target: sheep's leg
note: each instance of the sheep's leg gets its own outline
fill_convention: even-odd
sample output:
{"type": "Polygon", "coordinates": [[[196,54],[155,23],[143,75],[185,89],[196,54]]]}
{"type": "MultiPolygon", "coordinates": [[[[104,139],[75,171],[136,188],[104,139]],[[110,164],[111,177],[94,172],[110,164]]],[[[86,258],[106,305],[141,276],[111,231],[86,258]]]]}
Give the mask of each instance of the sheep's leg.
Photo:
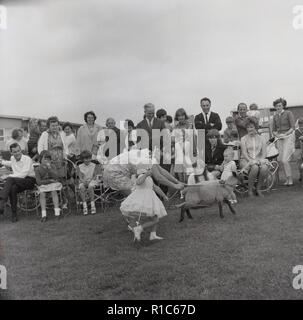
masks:
{"type": "Polygon", "coordinates": [[[218,205],[219,209],[220,218],[224,218],[222,206],[222,202],[220,201],[218,201],[218,205]]]}
{"type": "Polygon", "coordinates": [[[193,219],[193,218],[189,209],[187,209],[185,210],[187,215],[189,219],[193,219]]]}
{"type": "Polygon", "coordinates": [[[179,222],[182,222],[184,220],[185,212],[186,211],[184,207],[185,206],[181,207],[181,210],[179,222]]]}
{"type": "Polygon", "coordinates": [[[224,199],[224,201],[228,206],[230,210],[233,214],[236,214],[236,212],[233,207],[231,203],[229,203],[231,202],[226,199],[224,199]]]}

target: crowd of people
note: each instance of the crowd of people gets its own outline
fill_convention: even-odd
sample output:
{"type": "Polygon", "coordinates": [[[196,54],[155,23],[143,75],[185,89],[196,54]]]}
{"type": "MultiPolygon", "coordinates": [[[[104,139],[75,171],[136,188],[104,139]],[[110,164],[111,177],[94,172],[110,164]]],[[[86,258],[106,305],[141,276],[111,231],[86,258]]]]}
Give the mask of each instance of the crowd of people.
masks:
{"type": "MultiPolygon", "coordinates": [[[[128,196],[121,205],[122,214],[127,218],[140,214],[152,218],[145,224],[130,227],[138,241],[144,228],[152,227],[150,239],[161,239],[156,234],[156,225],[161,217],[167,214],[161,201],[168,200],[172,192],[179,191],[182,199],[182,190],[188,183],[199,183],[206,180],[220,179],[224,182],[233,173],[246,172],[248,176],[248,194],[252,197],[256,195],[262,197],[261,186],[268,173],[267,142],[259,131],[262,121],[258,107],[254,102],[249,107],[244,103],[240,103],[237,108],[237,114],[226,118],[226,129],[222,132],[222,122],[218,113],[212,111],[211,100],[205,97],[200,100],[201,112],[195,116],[189,116],[184,108],[179,108],[172,118],[164,108],[156,110],[154,105],[150,103],[144,105],[143,120],[136,125],[130,118],[125,120],[123,129],[117,128],[114,118],[107,118],[105,128],[96,123],[96,113],[90,110],[84,114],[84,124],[75,132],[71,123],[67,122],[62,124],[55,115],[45,121],[34,119],[29,120],[28,132],[18,128],[13,130],[11,138],[6,142],[6,148],[11,154],[10,160],[1,160],[1,166],[11,167],[12,173],[2,176],[2,189],[0,193],[0,214],[4,212],[6,201],[10,200],[13,222],[17,221],[17,196],[20,192],[37,187],[39,192],[43,223],[47,220],[45,195],[49,192],[52,196],[56,217],[60,217],[60,207],[57,192],[61,190],[67,175],[64,158],[76,163],[80,158],[81,163],[78,167],[78,175],[80,179],[79,189],[83,205],[83,214],[87,216],[86,192],[89,196],[91,213],[96,213],[93,194],[97,181],[97,165],[103,166],[103,181],[114,190],[119,190],[128,196]],[[198,144],[197,133],[200,129],[206,134],[202,146],[198,144]],[[163,130],[170,138],[166,141],[161,134],[163,130]],[[137,161],[149,158],[150,162],[137,161]],[[148,137],[143,140],[142,132],[148,137]]],[[[295,119],[291,111],[287,109],[286,99],[280,98],[272,102],[276,111],[271,124],[271,134],[276,142],[279,153],[279,160],[286,177],[285,185],[290,186],[294,184],[290,161],[292,155],[296,158],[301,175],[302,160],[301,143],[303,139],[303,119],[295,119]]],[[[238,202],[234,193],[230,195],[231,204],[238,202]]],[[[63,193],[63,209],[67,207],[67,198],[63,193]]]]}

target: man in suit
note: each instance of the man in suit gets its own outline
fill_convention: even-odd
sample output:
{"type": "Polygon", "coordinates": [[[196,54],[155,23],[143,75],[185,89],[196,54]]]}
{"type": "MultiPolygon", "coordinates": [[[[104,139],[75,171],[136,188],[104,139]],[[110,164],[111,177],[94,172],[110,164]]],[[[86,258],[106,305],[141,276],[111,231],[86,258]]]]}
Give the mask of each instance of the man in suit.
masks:
{"type": "Polygon", "coordinates": [[[159,140],[160,135],[160,131],[165,128],[165,122],[156,118],[155,117],[155,107],[152,103],[148,103],[144,105],[144,119],[140,122],[138,123],[136,128],[138,132],[138,137],[138,141],[142,140],[141,148],[147,148],[152,151],[153,146],[153,142],[154,142],[154,146],[156,145],[161,151],[160,138],[159,140]],[[148,136],[148,141],[144,141],[147,139],[141,139],[140,134],[140,130],[137,129],[143,129],[147,132],[148,136]]]}
{"type": "Polygon", "coordinates": [[[220,117],[217,113],[213,112],[210,111],[211,105],[211,101],[210,99],[205,97],[201,99],[200,103],[202,111],[201,113],[195,116],[195,121],[194,119],[196,129],[205,129],[205,135],[207,134],[209,130],[213,129],[217,129],[219,132],[222,128],[222,123],[220,117]]]}

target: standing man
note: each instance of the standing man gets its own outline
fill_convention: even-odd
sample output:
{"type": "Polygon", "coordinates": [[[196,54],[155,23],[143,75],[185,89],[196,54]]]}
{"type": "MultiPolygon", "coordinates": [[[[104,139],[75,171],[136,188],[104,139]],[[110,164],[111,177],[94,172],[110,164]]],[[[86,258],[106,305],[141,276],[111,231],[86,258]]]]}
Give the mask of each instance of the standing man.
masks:
{"type": "Polygon", "coordinates": [[[33,165],[31,158],[27,156],[22,154],[20,146],[16,142],[10,146],[10,150],[12,155],[10,161],[1,160],[0,164],[12,168],[13,174],[8,175],[3,188],[0,193],[0,214],[3,214],[6,202],[8,198],[10,199],[12,214],[12,222],[17,222],[17,194],[26,190],[33,189],[36,183],[34,170],[33,165]]]}
{"type": "MultiPolygon", "coordinates": [[[[159,136],[160,138],[160,131],[165,128],[165,122],[156,118],[155,117],[155,107],[152,103],[148,103],[144,105],[144,120],[138,123],[136,129],[143,129],[147,132],[149,141],[148,145],[145,145],[145,143],[140,147],[143,148],[147,148],[152,151],[154,150],[152,150],[153,144],[152,146],[153,140],[156,146],[158,146],[160,150],[162,149],[160,145],[158,145],[160,141],[159,136]],[[155,130],[154,132],[152,131],[155,130]]],[[[142,140],[140,136],[138,140],[138,141],[142,140]]]]}
{"type": "Polygon", "coordinates": [[[217,129],[219,132],[222,128],[222,125],[221,120],[219,114],[210,111],[211,105],[211,101],[209,98],[205,97],[201,99],[200,104],[202,111],[200,114],[196,115],[194,120],[196,129],[205,129],[205,137],[208,132],[208,131],[212,129],[217,129]]]}
{"type": "Polygon", "coordinates": [[[239,136],[239,140],[240,139],[246,135],[248,133],[246,127],[247,122],[249,117],[248,117],[247,113],[248,111],[247,106],[246,104],[242,102],[243,103],[239,103],[237,109],[238,113],[235,119],[235,124],[237,128],[239,136]]]}

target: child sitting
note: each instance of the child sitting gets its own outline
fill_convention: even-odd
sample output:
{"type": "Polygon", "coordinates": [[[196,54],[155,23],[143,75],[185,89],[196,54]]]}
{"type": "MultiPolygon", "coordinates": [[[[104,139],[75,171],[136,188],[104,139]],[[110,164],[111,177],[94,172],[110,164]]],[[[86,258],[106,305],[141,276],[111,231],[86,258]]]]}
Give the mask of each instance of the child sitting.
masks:
{"type": "Polygon", "coordinates": [[[38,189],[40,196],[40,201],[42,216],[41,222],[46,222],[47,218],[46,211],[46,193],[51,192],[53,202],[54,206],[55,215],[58,219],[60,217],[60,213],[59,202],[57,191],[62,190],[62,184],[58,180],[58,176],[57,171],[55,167],[51,162],[51,154],[46,150],[41,152],[39,160],[40,164],[35,170],[36,181],[38,185],[38,189]]]}
{"type": "Polygon", "coordinates": [[[141,216],[149,218],[151,221],[146,222],[133,227],[131,230],[133,231],[135,240],[140,241],[143,230],[149,227],[153,228],[150,233],[150,240],[159,240],[164,239],[156,235],[156,229],[159,219],[167,215],[167,213],[163,204],[159,198],[157,197],[156,193],[167,201],[168,200],[167,196],[163,193],[161,189],[153,183],[153,179],[151,177],[151,171],[146,168],[138,168],[137,173],[136,186],[132,193],[122,202],[120,209],[124,217],[129,218],[138,219],[140,220],[141,216]]]}
{"type": "Polygon", "coordinates": [[[83,214],[86,215],[88,214],[88,209],[86,199],[86,192],[88,192],[91,205],[91,214],[95,214],[96,212],[95,204],[94,199],[94,188],[98,185],[97,174],[97,165],[92,162],[92,153],[85,150],[81,152],[80,157],[83,163],[78,166],[78,174],[80,182],[79,187],[80,191],[80,195],[83,205],[83,214]]]}
{"type": "MultiPolygon", "coordinates": [[[[232,148],[226,148],[224,152],[224,160],[221,166],[221,170],[222,172],[220,180],[223,183],[225,183],[230,176],[235,175],[233,174],[237,172],[237,169],[235,161],[233,160],[234,158],[234,152],[232,148]]],[[[229,201],[232,203],[237,203],[237,199],[235,194],[233,190],[230,193],[230,197],[229,201]]]]}
{"type": "Polygon", "coordinates": [[[223,141],[226,145],[227,144],[231,142],[239,141],[239,135],[237,129],[237,128],[235,125],[235,121],[233,117],[230,116],[226,118],[226,123],[227,127],[224,132],[223,135],[223,141]]]}

